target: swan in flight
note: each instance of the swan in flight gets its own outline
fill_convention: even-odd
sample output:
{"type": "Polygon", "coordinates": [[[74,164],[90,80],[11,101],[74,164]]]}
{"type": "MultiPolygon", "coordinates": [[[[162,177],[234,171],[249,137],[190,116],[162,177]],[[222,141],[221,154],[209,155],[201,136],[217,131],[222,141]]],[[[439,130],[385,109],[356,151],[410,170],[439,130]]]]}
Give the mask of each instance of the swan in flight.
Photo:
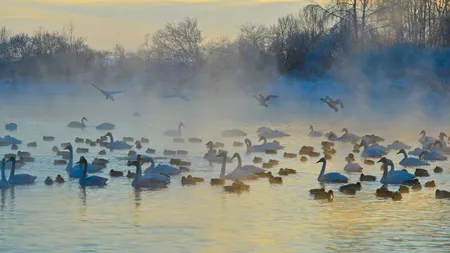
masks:
{"type": "Polygon", "coordinates": [[[409,157],[404,149],[402,149],[396,154],[403,154],[404,156],[404,158],[398,163],[401,165],[406,167],[415,166],[425,166],[430,165],[429,163],[420,159],[412,157],[409,157]]]}
{"type": "Polygon", "coordinates": [[[191,100],[188,98],[181,92],[177,89],[176,88],[172,88],[172,90],[176,93],[168,95],[161,97],[164,98],[180,98],[185,101],[188,102],[191,100]]]}
{"type": "Polygon", "coordinates": [[[352,133],[349,133],[347,128],[343,128],[341,132],[345,132],[342,136],[337,139],[338,140],[344,142],[356,142],[360,140],[362,138],[357,135],[352,133]]]}
{"type": "Polygon", "coordinates": [[[260,106],[268,107],[268,106],[267,102],[271,99],[274,98],[278,98],[278,96],[274,95],[270,95],[266,97],[261,94],[258,95],[260,96],[253,95],[253,97],[255,97],[258,101],[260,106]]]}
{"type": "MultiPolygon", "coordinates": [[[[220,178],[221,179],[233,180],[240,179],[238,180],[254,179],[258,178],[258,176],[254,174],[247,171],[240,170],[239,163],[239,159],[238,161],[238,165],[235,170],[225,175],[226,167],[226,160],[227,154],[224,152],[220,154],[217,156],[222,157],[222,164],[220,178]]],[[[237,153],[233,154],[233,158],[237,157],[236,155],[237,153]]]]}
{"type": "Polygon", "coordinates": [[[10,157],[9,160],[10,161],[12,162],[12,167],[10,173],[10,175],[8,181],[10,185],[22,185],[34,183],[37,177],[27,174],[15,174],[16,160],[16,158],[14,157],[10,157]]]}
{"type": "Polygon", "coordinates": [[[101,124],[96,126],[96,129],[99,130],[113,130],[115,127],[115,125],[111,123],[103,123],[101,124]]]}
{"type": "Polygon", "coordinates": [[[406,181],[414,180],[414,178],[410,178],[412,177],[406,173],[396,173],[399,171],[395,171],[395,173],[388,173],[388,164],[394,164],[390,160],[383,157],[377,162],[379,163],[383,163],[382,168],[383,166],[383,175],[380,181],[381,183],[386,184],[401,184],[405,182],[406,181]]]}
{"type": "Polygon", "coordinates": [[[10,185],[7,179],[6,180],[5,167],[5,163],[6,163],[5,159],[2,159],[1,164],[1,176],[0,185],[0,189],[5,189],[10,187],[10,185]]]}
{"type": "Polygon", "coordinates": [[[278,130],[272,130],[271,128],[265,127],[261,127],[257,129],[258,138],[259,137],[264,137],[268,139],[275,138],[287,137],[291,135],[278,130]]]}
{"type": "Polygon", "coordinates": [[[144,170],[144,174],[146,175],[150,173],[162,174],[163,175],[169,176],[173,175],[177,175],[181,174],[181,171],[177,168],[173,166],[165,164],[159,164],[159,165],[155,167],[155,163],[153,159],[151,157],[150,159],[150,167],[144,170]]]}
{"type": "MultiPolygon", "coordinates": [[[[214,151],[214,143],[211,141],[209,141],[206,145],[208,149],[208,151],[205,157],[210,163],[222,163],[223,159],[221,156],[217,156],[217,155],[214,151]]],[[[226,160],[228,163],[231,162],[231,158],[227,156],[226,160]]]]}
{"type": "Polygon", "coordinates": [[[114,99],[113,95],[125,92],[127,90],[113,91],[106,91],[98,87],[92,83],[90,84],[95,87],[97,89],[102,92],[102,94],[106,97],[107,101],[109,99],[113,101],[114,101],[114,99]]]}
{"type": "Polygon", "coordinates": [[[311,124],[309,129],[310,131],[308,135],[308,136],[313,137],[321,137],[323,134],[319,131],[315,131],[312,125],[311,124]]]}
{"type": "MultiPolygon", "coordinates": [[[[77,163],[74,167],[73,164],[73,148],[70,142],[64,149],[69,151],[69,160],[67,165],[66,166],[66,170],[70,177],[75,178],[79,178],[81,177],[83,172],[83,168],[81,164],[77,163]]],[[[89,173],[94,173],[98,172],[102,170],[102,167],[99,166],[94,164],[88,164],[87,171],[89,173]]]]}
{"type": "Polygon", "coordinates": [[[78,121],[71,121],[67,126],[67,127],[72,128],[85,128],[86,126],[84,122],[84,121],[88,121],[86,117],[82,117],[81,121],[80,122],[78,121]]]}
{"type": "Polygon", "coordinates": [[[319,99],[328,105],[328,106],[336,112],[340,111],[338,106],[340,106],[342,110],[344,107],[344,106],[341,100],[338,99],[336,100],[331,99],[329,96],[327,96],[324,98],[319,99]]]}
{"type": "Polygon", "coordinates": [[[320,182],[337,183],[346,183],[348,182],[348,178],[345,176],[337,172],[332,172],[324,174],[325,172],[326,167],[326,163],[327,163],[325,158],[321,158],[317,163],[323,163],[322,168],[317,180],[320,182]]]}
{"type": "Polygon", "coordinates": [[[82,186],[104,186],[108,180],[109,179],[98,176],[91,176],[87,177],[87,171],[88,163],[84,156],[81,156],[79,162],[77,162],[77,164],[81,164],[83,169],[82,171],[82,175],[79,179],[79,184],[82,186]]]}
{"type": "Polygon", "coordinates": [[[177,130],[173,129],[166,130],[164,133],[164,135],[172,137],[181,137],[182,133],[181,131],[181,127],[185,127],[183,123],[184,122],[180,122],[178,126],[178,129],[177,130]]]}
{"type": "Polygon", "coordinates": [[[158,186],[164,186],[170,183],[170,177],[157,173],[150,173],[150,172],[144,175],[142,175],[142,170],[141,163],[142,165],[141,155],[137,155],[136,160],[134,161],[130,161],[128,162],[128,166],[132,166],[132,165],[136,166],[136,173],[131,185],[136,188],[142,188],[158,186]]]}
{"type": "Polygon", "coordinates": [[[360,172],[364,169],[358,163],[354,163],[352,158],[351,157],[347,157],[345,158],[347,162],[347,163],[344,168],[344,171],[349,172],[360,172]]]}
{"type": "Polygon", "coordinates": [[[121,150],[128,149],[132,148],[132,145],[130,145],[123,141],[114,141],[113,135],[109,132],[104,136],[106,137],[107,135],[110,139],[110,144],[109,142],[106,146],[106,148],[113,150],[115,149],[117,150],[121,150]]]}

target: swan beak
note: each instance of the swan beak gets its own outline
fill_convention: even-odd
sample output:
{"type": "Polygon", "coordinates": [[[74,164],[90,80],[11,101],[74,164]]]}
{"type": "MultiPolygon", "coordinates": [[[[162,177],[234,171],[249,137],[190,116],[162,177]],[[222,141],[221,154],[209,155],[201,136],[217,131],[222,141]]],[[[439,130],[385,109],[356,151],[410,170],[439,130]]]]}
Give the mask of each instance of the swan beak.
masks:
{"type": "Polygon", "coordinates": [[[378,163],[386,161],[384,160],[386,159],[382,158],[378,161],[376,162],[378,163]]]}

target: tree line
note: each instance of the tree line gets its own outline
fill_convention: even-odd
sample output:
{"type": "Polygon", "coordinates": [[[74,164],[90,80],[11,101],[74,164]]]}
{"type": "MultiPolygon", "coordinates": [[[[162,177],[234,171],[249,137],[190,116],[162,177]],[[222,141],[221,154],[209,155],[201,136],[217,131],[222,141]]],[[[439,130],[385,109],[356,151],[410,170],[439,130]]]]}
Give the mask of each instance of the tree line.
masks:
{"type": "Polygon", "coordinates": [[[76,82],[91,80],[96,82],[121,81],[137,78],[149,85],[164,82],[168,82],[181,86],[188,86],[199,82],[217,84],[228,78],[237,78],[242,82],[262,82],[273,79],[278,75],[308,78],[318,78],[332,74],[338,78],[348,78],[345,68],[354,69],[371,81],[403,78],[413,75],[418,80],[432,79],[439,83],[450,78],[450,0],[330,0],[327,5],[311,4],[301,9],[298,13],[280,17],[276,23],[270,26],[251,23],[242,24],[235,39],[221,38],[206,40],[196,19],[188,17],[177,23],[169,23],[152,34],[146,36],[141,46],[135,52],[127,52],[118,44],[110,51],[92,49],[84,38],[74,35],[74,27],[70,25],[61,31],[48,31],[41,29],[31,34],[10,32],[6,27],[0,28],[0,79],[8,78],[12,80],[19,78],[76,82]]]}

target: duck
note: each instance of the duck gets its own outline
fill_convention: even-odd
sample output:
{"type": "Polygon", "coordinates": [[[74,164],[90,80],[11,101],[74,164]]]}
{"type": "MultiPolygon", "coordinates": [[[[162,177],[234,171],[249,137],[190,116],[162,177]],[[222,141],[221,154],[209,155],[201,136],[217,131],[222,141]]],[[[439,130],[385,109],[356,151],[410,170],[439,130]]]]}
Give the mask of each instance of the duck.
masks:
{"type": "Polygon", "coordinates": [[[426,182],[424,186],[427,188],[432,188],[436,187],[435,181],[433,180],[431,181],[426,182]]]}
{"type": "Polygon", "coordinates": [[[53,179],[52,179],[49,177],[47,177],[44,182],[46,185],[52,185],[54,183],[53,179]]]}
{"type": "Polygon", "coordinates": [[[269,173],[269,178],[268,180],[270,184],[281,184],[283,183],[283,179],[280,177],[274,177],[269,171],[270,175],[269,173]]]}
{"type": "Polygon", "coordinates": [[[173,143],[184,143],[185,142],[183,138],[177,137],[173,139],[173,143]]]}
{"type": "Polygon", "coordinates": [[[9,123],[5,125],[5,130],[12,131],[13,131],[17,130],[17,124],[15,123],[9,123]]]}
{"type": "Polygon", "coordinates": [[[86,117],[82,117],[82,118],[80,122],[78,121],[73,121],[69,123],[68,123],[67,127],[72,128],[85,128],[86,126],[84,122],[84,121],[88,121],[86,117]]]}
{"type": "Polygon", "coordinates": [[[191,143],[202,143],[202,139],[194,137],[190,137],[192,138],[188,138],[188,142],[191,143]]]}
{"type": "Polygon", "coordinates": [[[424,169],[417,168],[414,174],[414,176],[419,177],[428,177],[430,176],[428,171],[424,169]]]}
{"type": "Polygon", "coordinates": [[[180,137],[182,136],[181,127],[185,127],[183,123],[184,122],[180,122],[178,126],[178,129],[177,130],[173,129],[168,130],[164,132],[164,135],[172,137],[180,137]]]}
{"type": "Polygon", "coordinates": [[[401,184],[407,181],[414,179],[405,173],[388,173],[388,165],[393,163],[388,159],[384,157],[377,162],[379,163],[383,163],[383,175],[380,181],[383,184],[401,184]]]}
{"type": "Polygon", "coordinates": [[[128,177],[126,178],[134,178],[135,176],[135,172],[131,172],[129,169],[126,176],[128,177]]]}
{"type": "Polygon", "coordinates": [[[237,193],[239,193],[243,191],[248,191],[250,187],[249,185],[245,184],[241,181],[239,180],[235,180],[232,185],[228,186],[224,186],[224,190],[228,192],[237,193]]]}
{"type": "Polygon", "coordinates": [[[10,185],[6,177],[5,168],[6,160],[3,158],[1,162],[1,176],[0,185],[0,189],[6,189],[10,187],[10,185]]]}
{"type": "Polygon", "coordinates": [[[435,192],[435,198],[438,199],[449,199],[450,197],[450,193],[449,191],[441,190],[437,189],[435,192]]]}
{"type": "Polygon", "coordinates": [[[229,130],[224,130],[222,133],[222,137],[243,137],[247,136],[247,133],[241,130],[237,129],[231,129],[229,130]]]}
{"type": "Polygon", "coordinates": [[[32,148],[37,147],[37,142],[33,141],[35,142],[31,142],[26,145],[28,147],[34,147],[32,148]]]}
{"type": "Polygon", "coordinates": [[[282,168],[281,167],[278,173],[279,175],[286,176],[292,174],[296,174],[297,172],[296,170],[287,168],[284,169],[282,168]]]}
{"type": "Polygon", "coordinates": [[[308,136],[313,137],[321,137],[323,134],[319,131],[315,131],[312,125],[311,124],[309,129],[310,131],[308,135],[308,136]]]}
{"type": "MultiPolygon", "coordinates": [[[[222,164],[221,173],[219,179],[235,180],[237,179],[244,180],[248,179],[249,180],[256,179],[259,177],[251,172],[249,171],[253,170],[250,168],[246,170],[247,169],[242,169],[242,164],[240,156],[238,153],[234,153],[232,160],[237,157],[238,161],[238,164],[236,168],[231,172],[227,174],[225,174],[226,168],[226,155],[228,155],[224,152],[217,155],[217,156],[222,157],[222,164]]],[[[266,172],[262,169],[257,171],[261,171],[266,172]]]]}
{"type": "Polygon", "coordinates": [[[301,162],[307,162],[308,160],[309,159],[305,156],[301,156],[300,159],[301,162]]]}
{"type": "Polygon", "coordinates": [[[64,183],[65,181],[63,177],[59,174],[58,174],[55,180],[55,182],[60,183],[64,183]]]}
{"type": "Polygon", "coordinates": [[[181,184],[184,186],[185,185],[196,185],[196,181],[191,177],[193,176],[188,175],[190,176],[184,177],[186,176],[182,176],[181,180],[181,184]]]}
{"type": "Polygon", "coordinates": [[[356,142],[360,140],[361,138],[361,137],[355,134],[351,133],[349,133],[347,128],[343,128],[341,132],[345,132],[342,136],[337,139],[338,141],[345,142],[356,142]]]}
{"type": "Polygon", "coordinates": [[[136,173],[131,185],[136,188],[160,187],[164,187],[168,184],[170,183],[170,177],[168,176],[157,173],[148,172],[147,174],[142,175],[142,167],[141,169],[142,160],[140,155],[138,155],[135,161],[130,161],[128,162],[128,166],[136,166],[136,173]]]}
{"type": "Polygon", "coordinates": [[[277,130],[272,130],[271,128],[265,127],[261,127],[257,129],[258,138],[259,137],[265,137],[268,139],[285,137],[289,137],[290,135],[284,132],[277,130]]]}
{"type": "Polygon", "coordinates": [[[115,125],[111,123],[103,123],[96,126],[97,131],[98,130],[113,130],[115,127],[115,125]]]}
{"type": "MultiPolygon", "coordinates": [[[[151,166],[144,170],[144,175],[151,174],[160,174],[168,176],[177,175],[181,174],[181,171],[177,168],[173,166],[165,164],[158,164],[156,167],[154,160],[151,158],[149,159],[151,166]]],[[[142,161],[141,155],[138,155],[140,158],[142,161]]]]}
{"type": "Polygon", "coordinates": [[[327,192],[318,192],[314,194],[314,198],[315,200],[319,200],[326,199],[331,202],[332,201],[334,197],[333,192],[334,191],[330,190],[327,192]]]}
{"type": "Polygon", "coordinates": [[[325,172],[327,162],[325,158],[321,158],[317,163],[323,163],[321,171],[317,179],[319,182],[338,183],[346,183],[348,182],[348,178],[345,176],[337,172],[332,172],[324,174],[325,172]]]}
{"type": "Polygon", "coordinates": [[[376,176],[361,174],[360,177],[360,181],[376,181],[376,176]]]}
{"type": "Polygon", "coordinates": [[[149,143],[149,139],[144,137],[141,137],[141,143],[149,143]]]}
{"type": "Polygon", "coordinates": [[[404,149],[400,149],[397,154],[403,154],[404,156],[404,158],[398,163],[401,165],[406,167],[417,166],[426,166],[430,165],[429,163],[420,159],[412,157],[409,157],[404,149]]]}
{"type": "Polygon", "coordinates": [[[130,145],[123,141],[114,141],[114,140],[113,136],[111,132],[109,132],[104,136],[110,138],[110,142],[106,145],[106,149],[107,148],[111,150],[121,150],[128,149],[132,148],[132,145],[130,145]]]}
{"type": "Polygon", "coordinates": [[[111,169],[109,173],[110,176],[113,177],[120,177],[124,176],[124,173],[121,171],[116,171],[112,169],[111,169]]]}
{"type": "Polygon", "coordinates": [[[234,147],[243,147],[244,145],[244,143],[242,142],[234,141],[232,145],[234,147]]]}
{"type": "MultiPolygon", "coordinates": [[[[69,151],[69,156],[68,160],[69,160],[66,167],[66,170],[71,178],[80,178],[82,175],[83,171],[82,164],[78,163],[74,166],[73,165],[73,148],[71,144],[70,143],[63,149],[69,151]]],[[[93,164],[89,164],[87,168],[87,172],[90,173],[94,173],[98,172],[102,170],[102,167],[93,164]]]]}
{"type": "Polygon", "coordinates": [[[328,132],[330,133],[326,133],[325,136],[329,141],[336,141],[338,140],[338,136],[333,132],[328,132]]]}
{"type": "Polygon", "coordinates": [[[398,192],[403,193],[409,193],[409,188],[408,187],[404,185],[400,185],[398,192]]]}
{"type": "Polygon", "coordinates": [[[368,143],[364,140],[362,140],[360,146],[364,146],[364,149],[361,154],[361,157],[376,158],[381,158],[384,154],[384,152],[379,149],[375,148],[368,147],[368,143]]]}
{"type": "Polygon", "coordinates": [[[398,192],[395,192],[393,193],[391,198],[393,199],[391,200],[398,201],[402,200],[402,196],[400,192],[396,191],[398,192]]]}
{"type": "Polygon", "coordinates": [[[403,150],[409,149],[412,147],[400,141],[396,140],[394,142],[390,144],[386,147],[388,151],[389,150],[400,150],[404,149],[403,150]]]}
{"type": "Polygon", "coordinates": [[[343,186],[342,185],[339,189],[340,192],[348,195],[355,195],[356,193],[356,189],[353,187],[343,186]]]}
{"type": "Polygon", "coordinates": [[[14,157],[10,157],[8,160],[12,163],[12,167],[10,173],[10,175],[8,181],[10,185],[20,185],[31,184],[35,181],[37,177],[27,174],[15,174],[16,162],[16,158],[14,157]]]}
{"type": "Polygon", "coordinates": [[[352,158],[348,157],[346,157],[347,164],[345,165],[344,170],[344,171],[349,172],[360,172],[364,169],[357,163],[353,163],[353,162],[352,158]]]}
{"type": "Polygon", "coordinates": [[[438,166],[436,166],[433,171],[435,172],[433,173],[442,173],[443,171],[442,167],[438,166]]]}
{"type": "Polygon", "coordinates": [[[310,189],[309,192],[310,194],[314,194],[318,193],[325,192],[325,189],[323,188],[317,188],[315,189],[310,189]]]}
{"type": "Polygon", "coordinates": [[[286,158],[296,158],[297,156],[298,155],[294,153],[290,153],[284,152],[283,157],[286,158]]]}

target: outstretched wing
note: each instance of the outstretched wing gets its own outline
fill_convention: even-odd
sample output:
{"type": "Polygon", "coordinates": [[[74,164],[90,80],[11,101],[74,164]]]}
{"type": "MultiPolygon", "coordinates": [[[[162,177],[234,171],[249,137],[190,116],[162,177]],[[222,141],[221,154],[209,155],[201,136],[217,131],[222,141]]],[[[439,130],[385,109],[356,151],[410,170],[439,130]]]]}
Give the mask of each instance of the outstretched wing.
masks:
{"type": "Polygon", "coordinates": [[[266,97],[265,100],[266,102],[270,100],[272,98],[278,98],[278,96],[276,95],[270,95],[266,97]]]}
{"type": "Polygon", "coordinates": [[[343,110],[344,106],[344,105],[340,99],[337,99],[335,102],[335,103],[340,105],[343,110]]]}
{"type": "Polygon", "coordinates": [[[106,92],[102,89],[96,86],[95,84],[91,83],[92,87],[93,86],[97,89],[103,93],[104,93],[106,92]]]}
{"type": "Polygon", "coordinates": [[[107,99],[111,97],[111,95],[107,93],[107,92],[93,84],[93,83],[90,84],[93,86],[100,91],[101,91],[104,96],[106,96],[107,99]]]}
{"type": "Polygon", "coordinates": [[[110,95],[112,95],[122,93],[128,91],[126,90],[119,90],[115,91],[104,91],[110,95]]]}
{"type": "Polygon", "coordinates": [[[259,101],[257,102],[261,102],[260,98],[258,96],[254,95],[252,96],[254,97],[259,101]]]}

